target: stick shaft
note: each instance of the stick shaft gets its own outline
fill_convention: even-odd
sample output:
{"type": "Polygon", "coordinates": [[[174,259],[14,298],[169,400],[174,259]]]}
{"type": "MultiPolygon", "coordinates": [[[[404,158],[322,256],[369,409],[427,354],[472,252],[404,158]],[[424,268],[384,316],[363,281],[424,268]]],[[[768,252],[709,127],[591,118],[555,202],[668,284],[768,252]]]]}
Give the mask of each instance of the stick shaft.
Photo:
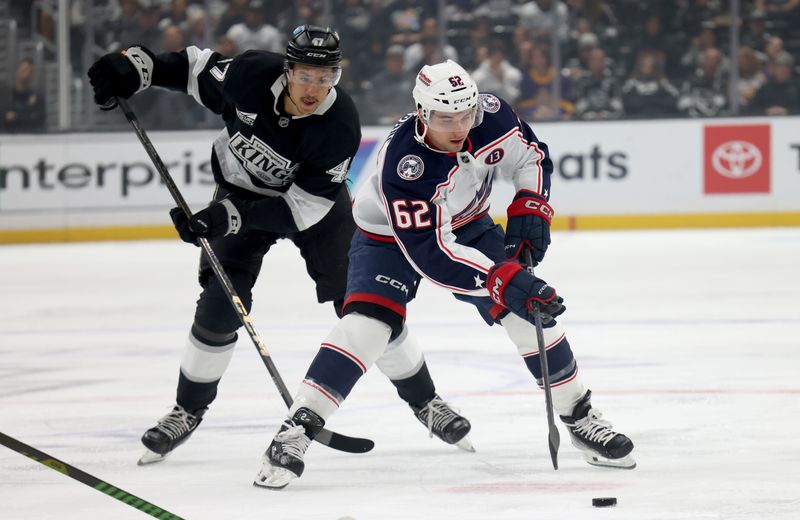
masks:
{"type": "Polygon", "coordinates": [[[0,444],[73,479],[99,491],[128,505],[148,515],[164,520],[183,520],[183,518],[110,484],[71,465],[7,435],[0,431],[0,444]]]}
{"type": "MultiPolygon", "coordinates": [[[[545,397],[548,427],[548,445],[551,457],[551,461],[554,469],[558,470],[558,462],[557,455],[560,442],[560,436],[557,428],[555,424],[548,363],[546,353],[546,348],[543,331],[543,326],[540,309],[538,305],[534,305],[533,309],[534,321],[536,332],[539,358],[545,397]]],[[[525,248],[525,260],[527,265],[527,269],[533,276],[534,272],[530,249],[525,248]]]]}

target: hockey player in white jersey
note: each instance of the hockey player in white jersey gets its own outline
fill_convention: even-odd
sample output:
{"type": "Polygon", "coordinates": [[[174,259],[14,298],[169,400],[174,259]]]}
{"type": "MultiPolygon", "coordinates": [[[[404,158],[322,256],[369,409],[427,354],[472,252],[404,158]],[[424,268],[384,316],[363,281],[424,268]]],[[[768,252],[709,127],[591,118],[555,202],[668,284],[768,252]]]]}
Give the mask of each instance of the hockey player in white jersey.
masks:
{"type": "Polygon", "coordinates": [[[312,439],[353,388],[358,379],[377,360],[404,359],[403,348],[386,349],[390,338],[403,328],[407,306],[421,277],[453,293],[457,299],[473,304],[487,324],[501,324],[541,388],[542,380],[532,308],[535,304],[541,309],[554,408],[569,431],[572,442],[592,465],[633,469],[632,440],[611,428],[591,402],[591,393],[584,385],[563,328],[555,318],[566,310],[555,290],[521,266],[517,260],[527,247],[535,263],[541,262],[549,244],[552,209],[548,203],[552,165],[547,147],[501,98],[479,91],[467,72],[455,62],[449,61],[421,68],[412,94],[418,110],[398,122],[381,150],[376,170],[355,197],[354,216],[359,229],[351,242],[348,284],[342,318],[323,342],[296,395],[293,407],[265,454],[255,485],[281,489],[304,471],[304,454],[312,439]],[[508,223],[505,232],[487,216],[493,177],[502,176],[512,181],[517,192],[507,209],[508,223]]]}

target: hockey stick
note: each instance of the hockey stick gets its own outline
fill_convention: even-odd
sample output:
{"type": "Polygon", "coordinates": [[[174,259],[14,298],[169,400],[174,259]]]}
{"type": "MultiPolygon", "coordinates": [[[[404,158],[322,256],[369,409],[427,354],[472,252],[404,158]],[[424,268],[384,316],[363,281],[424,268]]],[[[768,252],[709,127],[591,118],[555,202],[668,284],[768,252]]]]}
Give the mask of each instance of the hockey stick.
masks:
{"type": "Polygon", "coordinates": [[[31,459],[120,501],[144,513],[162,520],[183,520],[183,518],[112,485],[97,478],[75,467],[0,432],[0,443],[9,448],[31,459]]]}
{"type": "MultiPolygon", "coordinates": [[[[209,261],[227,297],[256,348],[265,366],[287,407],[291,407],[293,403],[291,395],[280,375],[264,343],[256,331],[252,320],[225,271],[206,238],[200,237],[198,242],[209,261]]],[[[183,210],[188,218],[192,217],[192,212],[148,137],[128,103],[126,99],[116,98],[120,108],[131,125],[177,205],[183,210]]],[[[313,439],[336,450],[352,453],[365,453],[374,448],[373,440],[346,436],[324,429],[313,439]]]]}
{"type": "MultiPolygon", "coordinates": [[[[558,451],[560,443],[560,435],[554,421],[554,416],[552,394],[550,384],[550,379],[544,341],[542,320],[540,310],[538,304],[533,306],[534,321],[537,336],[538,350],[544,390],[545,395],[548,427],[549,431],[548,436],[548,442],[551,459],[554,470],[558,470],[558,451]]],[[[525,248],[525,260],[527,270],[533,275],[534,271],[530,248],[525,248]]]]}

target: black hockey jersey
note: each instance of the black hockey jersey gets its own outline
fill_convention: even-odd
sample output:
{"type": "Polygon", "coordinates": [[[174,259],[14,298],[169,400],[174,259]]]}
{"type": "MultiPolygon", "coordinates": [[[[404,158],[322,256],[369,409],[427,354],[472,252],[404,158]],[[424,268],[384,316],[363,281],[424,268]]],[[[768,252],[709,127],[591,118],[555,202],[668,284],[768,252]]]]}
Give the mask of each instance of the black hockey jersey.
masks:
{"type": "Polygon", "coordinates": [[[307,229],[322,219],[332,207],[339,190],[343,188],[350,163],[359,146],[361,137],[358,113],[350,97],[338,87],[332,88],[313,114],[292,117],[283,110],[285,79],[282,55],[263,51],[247,51],[233,58],[191,46],[180,52],[158,55],[154,61],[153,85],[186,92],[205,107],[222,116],[225,126],[213,143],[212,168],[216,181],[223,186],[264,196],[249,206],[247,220],[248,227],[279,232],[291,232],[307,229]]]}

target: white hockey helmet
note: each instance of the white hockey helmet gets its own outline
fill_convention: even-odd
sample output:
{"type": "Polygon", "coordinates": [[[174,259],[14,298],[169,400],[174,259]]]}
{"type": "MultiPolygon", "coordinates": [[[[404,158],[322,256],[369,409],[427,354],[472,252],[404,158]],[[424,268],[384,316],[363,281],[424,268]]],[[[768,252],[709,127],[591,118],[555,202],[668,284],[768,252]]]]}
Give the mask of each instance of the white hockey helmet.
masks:
{"type": "Polygon", "coordinates": [[[472,127],[477,126],[482,120],[482,113],[478,102],[479,96],[477,85],[466,70],[452,60],[432,65],[424,65],[417,75],[415,86],[412,93],[417,108],[420,112],[423,123],[429,127],[433,113],[438,112],[454,113],[471,109],[475,110],[475,117],[472,127]]]}

